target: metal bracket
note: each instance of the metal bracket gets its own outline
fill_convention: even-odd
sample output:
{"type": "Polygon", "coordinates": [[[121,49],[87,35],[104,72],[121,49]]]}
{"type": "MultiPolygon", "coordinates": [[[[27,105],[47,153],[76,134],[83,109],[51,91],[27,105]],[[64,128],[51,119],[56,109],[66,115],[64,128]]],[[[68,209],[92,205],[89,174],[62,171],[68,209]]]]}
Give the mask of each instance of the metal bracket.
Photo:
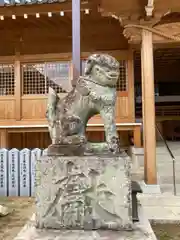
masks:
{"type": "Polygon", "coordinates": [[[133,222],[137,222],[139,221],[138,212],[138,206],[137,193],[142,193],[142,190],[140,186],[136,181],[132,181],[131,183],[132,191],[132,218],[133,222]]]}

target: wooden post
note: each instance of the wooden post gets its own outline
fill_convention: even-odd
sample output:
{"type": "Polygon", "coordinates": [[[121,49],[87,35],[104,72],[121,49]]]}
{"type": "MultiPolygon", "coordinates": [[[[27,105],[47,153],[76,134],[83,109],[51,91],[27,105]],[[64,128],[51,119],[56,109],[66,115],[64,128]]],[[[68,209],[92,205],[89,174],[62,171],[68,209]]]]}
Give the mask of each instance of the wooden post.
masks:
{"type": "Polygon", "coordinates": [[[143,115],[143,125],[144,147],[144,151],[145,157],[144,155],[145,160],[144,165],[144,169],[145,180],[147,184],[155,184],[157,183],[156,160],[156,148],[155,125],[155,113],[154,90],[154,77],[153,54],[153,48],[152,33],[146,30],[142,30],[142,41],[141,56],[142,78],[142,93],[143,115]]]}
{"type": "Polygon", "coordinates": [[[132,49],[129,49],[128,56],[127,70],[128,72],[128,83],[127,85],[128,89],[127,89],[129,97],[129,109],[131,109],[129,117],[134,121],[135,119],[135,108],[134,91],[134,53],[132,49]]]}
{"type": "Polygon", "coordinates": [[[8,148],[8,133],[6,129],[1,129],[0,134],[0,147],[3,148],[8,148]]]}
{"type": "Polygon", "coordinates": [[[72,85],[75,86],[76,84],[76,80],[77,80],[81,73],[81,63],[80,38],[80,0],[72,0],[72,42],[72,52],[73,70],[73,76],[72,85]]]}
{"type": "Polygon", "coordinates": [[[133,133],[134,141],[134,146],[140,148],[142,147],[141,140],[141,126],[135,126],[134,129],[133,133]]]}
{"type": "Polygon", "coordinates": [[[14,69],[15,77],[15,116],[16,120],[21,120],[21,67],[19,59],[19,55],[21,54],[16,54],[14,69]]]}

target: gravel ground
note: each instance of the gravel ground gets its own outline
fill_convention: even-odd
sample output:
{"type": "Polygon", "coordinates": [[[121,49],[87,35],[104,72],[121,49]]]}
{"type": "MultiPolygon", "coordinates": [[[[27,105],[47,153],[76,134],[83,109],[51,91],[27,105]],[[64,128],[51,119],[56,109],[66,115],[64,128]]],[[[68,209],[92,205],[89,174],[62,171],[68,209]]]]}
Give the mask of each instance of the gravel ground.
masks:
{"type": "Polygon", "coordinates": [[[180,240],[180,225],[172,224],[155,224],[157,225],[152,225],[152,227],[156,235],[158,240],[180,240]]]}
{"type": "Polygon", "coordinates": [[[0,240],[12,240],[18,233],[24,225],[29,218],[30,218],[34,211],[34,200],[33,198],[15,197],[0,197],[0,204],[9,208],[10,211],[12,211],[10,214],[4,217],[0,217],[0,240]]]}

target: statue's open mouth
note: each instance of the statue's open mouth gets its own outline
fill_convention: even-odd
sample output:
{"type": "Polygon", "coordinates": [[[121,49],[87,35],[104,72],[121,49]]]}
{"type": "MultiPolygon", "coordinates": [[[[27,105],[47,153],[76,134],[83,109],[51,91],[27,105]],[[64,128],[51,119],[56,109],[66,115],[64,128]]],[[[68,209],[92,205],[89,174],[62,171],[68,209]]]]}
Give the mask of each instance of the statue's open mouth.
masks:
{"type": "Polygon", "coordinates": [[[106,73],[106,77],[109,79],[116,79],[120,76],[119,75],[115,73],[111,73],[111,74],[106,73]]]}

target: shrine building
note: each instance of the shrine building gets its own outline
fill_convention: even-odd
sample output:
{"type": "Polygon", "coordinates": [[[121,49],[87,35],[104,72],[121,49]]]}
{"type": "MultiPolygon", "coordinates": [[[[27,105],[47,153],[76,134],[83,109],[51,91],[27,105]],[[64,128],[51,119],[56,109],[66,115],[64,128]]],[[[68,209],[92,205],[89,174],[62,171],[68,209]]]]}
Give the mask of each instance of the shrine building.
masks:
{"type": "MultiPolygon", "coordinates": [[[[47,104],[48,89],[50,86],[57,91],[60,97],[64,96],[70,87],[75,84],[75,80],[83,73],[85,60],[91,53],[107,53],[115,57],[120,62],[120,75],[117,87],[116,118],[117,129],[124,145],[128,147],[133,144],[137,148],[144,147],[145,179],[148,184],[157,184],[156,157],[156,142],[159,138],[156,129],[156,124],[165,138],[172,140],[180,138],[180,0],[126,0],[41,0],[0,0],[0,128],[0,148],[45,148],[50,144],[50,140],[45,115],[47,104]]],[[[102,119],[97,115],[88,121],[87,132],[88,139],[92,141],[104,141],[104,129],[102,119]]]]}

